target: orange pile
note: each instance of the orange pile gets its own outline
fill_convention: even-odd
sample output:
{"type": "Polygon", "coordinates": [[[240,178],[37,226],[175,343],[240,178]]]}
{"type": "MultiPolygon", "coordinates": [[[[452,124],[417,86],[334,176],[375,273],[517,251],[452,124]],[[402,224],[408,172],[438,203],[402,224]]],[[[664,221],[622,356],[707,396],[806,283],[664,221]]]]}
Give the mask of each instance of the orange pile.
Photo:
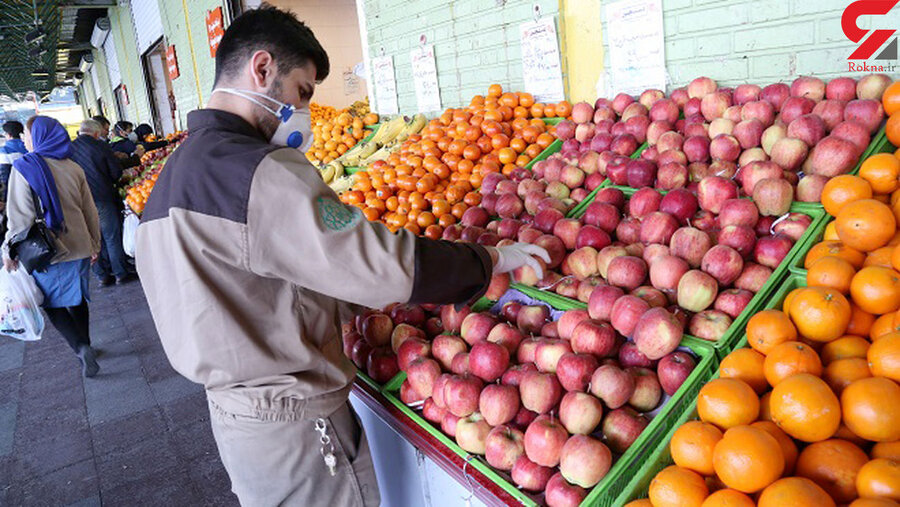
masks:
{"type": "Polygon", "coordinates": [[[822,204],[836,217],[824,241],[814,246],[806,258],[807,284],[788,293],[781,308],[759,312],[748,321],[746,331],[749,348],[735,350],[722,360],[718,377],[705,385],[698,395],[697,409],[700,420],[685,424],[675,432],[669,446],[675,464],[660,472],[651,482],[648,499],[634,505],[786,505],[835,506],[899,505],[900,499],[900,296],[900,235],[897,228],[900,185],[900,162],[891,154],[873,156],[864,163],[859,177],[846,175],[830,180],[822,204]]]}
{"type": "Polygon", "coordinates": [[[312,146],[306,154],[308,159],[314,163],[322,163],[326,164],[338,158],[364,138],[370,133],[364,128],[378,122],[378,115],[373,113],[367,114],[363,117],[352,116],[349,110],[345,109],[330,117],[328,113],[318,119],[312,118],[314,141],[312,146]]]}
{"type": "Polygon", "coordinates": [[[439,118],[433,120],[417,135],[410,136],[397,151],[384,160],[371,164],[365,172],[358,173],[352,190],[340,195],[343,202],[358,206],[369,220],[383,222],[393,230],[404,228],[431,238],[441,238],[443,229],[459,221],[467,208],[480,204],[481,196],[477,191],[484,176],[491,172],[502,172],[507,175],[517,168],[525,166],[555,140],[554,129],[543,122],[543,117],[570,117],[572,106],[566,101],[555,104],[536,103],[530,94],[521,92],[504,92],[499,84],[490,85],[487,96],[475,95],[467,108],[446,110],[439,118]]]}

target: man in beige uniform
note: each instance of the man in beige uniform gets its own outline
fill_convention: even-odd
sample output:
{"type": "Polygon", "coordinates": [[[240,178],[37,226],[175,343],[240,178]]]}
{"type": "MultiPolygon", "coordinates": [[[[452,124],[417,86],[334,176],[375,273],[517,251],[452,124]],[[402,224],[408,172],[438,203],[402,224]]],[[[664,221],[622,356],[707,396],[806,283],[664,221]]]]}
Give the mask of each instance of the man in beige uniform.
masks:
{"type": "Polygon", "coordinates": [[[356,208],[343,206],[301,152],[310,135],[307,107],[316,83],[328,74],[328,58],[310,30],[288,13],[266,7],[240,16],[226,31],[216,56],[216,90],[205,109],[188,114],[189,137],[169,159],[147,204],[137,235],[137,265],[164,349],[175,370],[206,387],[214,436],[234,490],[243,505],[376,505],[380,501],[371,458],[364,435],[347,401],[356,368],[342,353],[340,323],[361,306],[380,307],[392,302],[465,303],[481,296],[493,272],[505,272],[527,264],[540,269],[530,253],[546,258],[546,252],[531,245],[514,245],[497,249],[418,238],[404,230],[394,235],[382,225],[367,222],[356,208]]]}

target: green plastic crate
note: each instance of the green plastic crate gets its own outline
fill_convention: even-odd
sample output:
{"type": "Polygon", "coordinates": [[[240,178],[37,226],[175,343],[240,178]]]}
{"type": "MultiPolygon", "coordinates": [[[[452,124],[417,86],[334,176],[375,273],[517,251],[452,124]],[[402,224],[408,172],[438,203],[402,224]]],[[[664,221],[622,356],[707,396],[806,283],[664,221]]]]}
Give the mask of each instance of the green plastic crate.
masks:
{"type": "Polygon", "coordinates": [[[880,130],[875,135],[867,148],[860,157],[858,163],[850,174],[857,175],[863,162],[872,155],[880,153],[886,153],[893,152],[896,148],[888,140],[886,134],[886,126],[882,126],[880,130]]]}
{"type": "MultiPolygon", "coordinates": [[[[793,203],[790,211],[806,214],[812,218],[812,222],[805,233],[794,245],[783,261],[774,271],[760,291],[756,293],[742,313],[732,323],[729,329],[723,337],[716,342],[709,342],[712,347],[716,351],[717,357],[721,359],[735,348],[738,340],[742,334],[747,321],[776,289],[789,273],[791,268],[802,262],[810,248],[816,243],[823,233],[825,225],[830,218],[822,208],[803,206],[793,203]]],[[[578,308],[584,308],[583,303],[547,291],[531,288],[535,298],[552,303],[561,299],[578,308]]],[[[629,199],[637,190],[629,187],[609,186],[621,190],[629,199]]]]}
{"type": "MultiPolygon", "coordinates": [[[[647,497],[650,483],[656,474],[666,467],[673,464],[670,451],[669,444],[676,429],[687,422],[697,419],[696,396],[686,407],[685,411],[676,419],[656,449],[646,454],[645,459],[639,470],[625,488],[622,494],[617,500],[615,505],[622,505],[630,501],[647,497]]],[[[805,276],[797,274],[791,274],[772,296],[767,300],[760,310],[779,308],[789,292],[796,288],[806,286],[805,276]]],[[[747,346],[747,339],[743,332],[736,348],[742,348],[747,346]]],[[[717,371],[708,380],[719,377],[717,371]]]]}
{"type": "Polygon", "coordinates": [[[523,168],[530,171],[535,164],[550,157],[552,155],[560,151],[563,145],[563,141],[556,139],[546,148],[532,160],[523,168]]]}
{"type": "Polygon", "coordinates": [[[542,118],[542,119],[545,124],[554,126],[565,120],[565,118],[561,117],[544,117],[546,118],[542,118]]]}
{"type": "MultiPolygon", "coordinates": [[[[612,506],[628,482],[640,468],[644,461],[643,456],[651,449],[658,447],[659,439],[671,429],[671,425],[686,408],[689,402],[695,399],[700,389],[716,371],[717,363],[715,353],[708,343],[696,339],[686,338],[681,345],[688,348],[698,359],[697,366],[675,395],[671,397],[651,421],[631,447],[617,459],[604,479],[591,490],[581,505],[586,506],[612,506]]],[[[401,401],[397,392],[403,380],[395,377],[383,392],[388,401],[400,410],[439,441],[450,449],[524,505],[531,506],[540,505],[538,496],[528,494],[515,487],[508,474],[496,471],[485,462],[483,457],[471,455],[459,447],[454,440],[401,401]]]]}
{"type": "MultiPolygon", "coordinates": [[[[607,177],[602,184],[592,191],[577,205],[566,214],[567,218],[580,218],[586,209],[594,200],[600,189],[612,186],[611,182],[607,177]]],[[[633,160],[637,160],[640,156],[649,146],[647,142],[645,142],[629,157],[633,160]]]]}
{"type": "Polygon", "coordinates": [[[826,227],[834,218],[824,212],[824,209],[821,209],[824,215],[822,220],[817,224],[814,230],[808,230],[809,237],[807,238],[808,242],[803,255],[793,259],[790,267],[793,269],[805,270],[805,263],[806,255],[814,245],[822,241],[826,227]]]}

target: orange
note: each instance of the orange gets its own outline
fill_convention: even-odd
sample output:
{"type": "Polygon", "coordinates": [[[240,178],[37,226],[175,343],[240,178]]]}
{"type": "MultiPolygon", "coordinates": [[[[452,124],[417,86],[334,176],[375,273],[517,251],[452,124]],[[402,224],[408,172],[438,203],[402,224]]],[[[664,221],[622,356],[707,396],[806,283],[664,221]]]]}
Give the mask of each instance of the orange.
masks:
{"type": "Polygon", "coordinates": [[[813,262],[827,255],[832,255],[840,257],[851,263],[857,270],[863,266],[865,259],[865,254],[855,249],[840,241],[823,241],[813,246],[807,254],[804,265],[805,270],[809,268],[813,262]]]}
{"type": "Polygon", "coordinates": [[[775,347],[765,356],[763,369],[765,377],[769,384],[774,387],[785,379],[799,373],[807,373],[817,376],[822,375],[822,363],[817,353],[809,346],[801,342],[794,341],[783,343],[775,347]]]}
{"type": "Polygon", "coordinates": [[[868,336],[871,328],[875,320],[875,316],[862,310],[855,304],[851,300],[851,317],[847,328],[846,333],[850,335],[861,336],[868,336]]]}
{"type": "Polygon", "coordinates": [[[855,434],[842,422],[837,431],[831,438],[835,438],[845,440],[854,444],[863,449],[871,443],[855,434]]]}
{"type": "Polygon", "coordinates": [[[896,221],[893,212],[889,206],[873,199],[863,199],[846,204],[836,216],[836,230],[842,242],[850,247],[863,252],[871,251],[886,245],[893,237],[896,231],[896,221]]]}
{"type": "Polygon", "coordinates": [[[886,498],[900,502],[900,462],[882,458],[878,458],[868,462],[859,470],[856,480],[857,491],[861,497],[886,498]]]}
{"type": "Polygon", "coordinates": [[[872,377],[872,374],[865,358],[846,358],[831,362],[824,370],[822,377],[836,394],[840,395],[844,388],[853,382],[862,378],[872,377]]]}
{"type": "Polygon", "coordinates": [[[700,475],[688,469],[672,465],[659,472],[651,481],[648,493],[649,499],[654,507],[678,507],[701,506],[709,493],[706,483],[700,475]]]}
{"type": "Polygon", "coordinates": [[[894,114],[895,112],[900,111],[900,81],[895,81],[884,90],[882,97],[882,102],[885,115],[890,116],[894,114]]]}
{"type": "Polygon", "coordinates": [[[881,458],[892,459],[890,460],[900,461],[900,441],[893,441],[891,442],[880,442],[875,444],[870,451],[870,455],[872,459],[881,458]]]}
{"type": "Polygon", "coordinates": [[[503,90],[501,85],[497,84],[491,84],[488,89],[487,97],[492,97],[499,98],[503,94],[503,90]]]}
{"type": "Polygon", "coordinates": [[[851,282],[856,271],[852,265],[847,261],[837,256],[825,256],[815,261],[809,268],[806,280],[808,286],[816,286],[833,288],[844,294],[849,294],[851,282]]]}
{"type": "Polygon", "coordinates": [[[699,416],[702,421],[714,424],[720,428],[727,429],[740,425],[750,424],[757,419],[759,412],[759,398],[752,388],[745,382],[740,380],[727,378],[720,378],[712,380],[702,387],[697,397],[697,408],[699,416]]]}
{"type": "Polygon", "coordinates": [[[745,381],[757,394],[761,394],[769,388],[764,372],[764,366],[765,356],[755,350],[748,348],[735,349],[722,360],[719,369],[720,378],[734,378],[745,381]]]}
{"type": "Polygon", "coordinates": [[[891,266],[895,269],[900,270],[900,245],[894,247],[891,256],[891,266]]]}
{"type": "Polygon", "coordinates": [[[823,240],[832,241],[839,241],[839,238],[835,229],[835,225],[833,221],[832,221],[827,224],[825,229],[823,233],[823,240]]]}
{"type": "Polygon", "coordinates": [[[679,427],[672,436],[670,447],[672,458],[676,465],[696,472],[702,475],[709,476],[714,474],[712,458],[715,445],[721,440],[723,433],[714,425],[698,421],[691,421],[679,427]]]}
{"type": "Polygon", "coordinates": [[[807,287],[796,294],[791,303],[790,316],[801,336],[815,341],[826,342],[833,340],[843,335],[849,323],[851,311],[849,301],[839,292],[833,289],[822,287],[807,287]]]}
{"type": "Polygon", "coordinates": [[[875,341],[869,348],[867,352],[868,365],[871,370],[872,375],[889,378],[895,381],[900,381],[900,333],[890,333],[875,341]]]}
{"type": "Polygon", "coordinates": [[[890,153],[880,153],[869,156],[861,165],[859,172],[859,176],[869,182],[874,193],[881,194],[887,194],[897,190],[900,184],[900,161],[890,153]]]}
{"type": "Polygon", "coordinates": [[[764,430],[775,438],[781,448],[785,462],[785,475],[792,474],[798,457],[799,451],[793,439],[782,430],[772,421],[757,421],[750,426],[764,430]]]}
{"type": "Polygon", "coordinates": [[[761,490],[779,478],[783,474],[785,463],[781,448],[774,437],[762,429],[746,425],[740,425],[727,430],[722,439],[714,449],[713,461],[716,474],[727,487],[746,493],[751,493],[761,490]]]}
{"type": "Polygon", "coordinates": [[[835,507],[835,501],[819,486],[809,479],[801,477],[787,477],[774,482],[761,493],[758,500],[758,507],[782,507],[786,506],[797,507],[835,507]]]}
{"type": "Polygon", "coordinates": [[[826,366],[836,360],[852,358],[866,358],[866,354],[871,342],[859,336],[858,336],[847,335],[826,344],[820,351],[820,357],[822,361],[826,366]]]}
{"type": "Polygon", "coordinates": [[[872,341],[874,341],[885,335],[899,331],[898,325],[900,325],[900,310],[898,313],[892,314],[886,314],[878,317],[874,322],[870,330],[869,337],[872,341]]]}
{"type": "Polygon", "coordinates": [[[885,125],[885,132],[888,139],[893,146],[900,146],[900,115],[896,114],[892,114],[888,119],[885,125]]]}
{"type": "Polygon", "coordinates": [[[871,377],[856,380],[844,389],[841,395],[841,404],[843,415],[843,421],[852,432],[867,440],[878,442],[887,442],[900,440],[900,405],[895,401],[900,399],[900,387],[892,380],[881,377],[871,377]]]}
{"type": "Polygon", "coordinates": [[[771,408],[770,402],[771,398],[771,390],[762,396],[759,401],[760,403],[760,409],[758,419],[761,421],[772,421],[771,408]]]}
{"type": "Polygon", "coordinates": [[[880,248],[868,254],[864,263],[864,266],[883,266],[889,268],[893,267],[892,264],[892,256],[896,246],[890,245],[880,248]]]}
{"type": "Polygon", "coordinates": [[[750,497],[743,493],[732,489],[723,489],[713,493],[703,502],[702,507],[754,507],[756,505],[750,497]]]}
{"type": "Polygon", "coordinates": [[[858,472],[869,460],[868,456],[857,445],[836,438],[810,444],[799,454],[795,475],[810,479],[821,487],[836,501],[840,503],[848,503],[857,497],[856,484],[856,477],[858,472]]]}
{"type": "Polygon", "coordinates": [[[776,345],[789,341],[797,340],[797,330],[786,313],[771,309],[758,312],[747,321],[746,332],[749,346],[762,354],[766,354],[776,345]]]}
{"type": "Polygon", "coordinates": [[[789,292],[785,297],[784,301],[782,303],[782,309],[781,307],[782,313],[789,314],[790,309],[793,299],[799,291],[800,291],[806,287],[796,287],[789,292]]]}
{"type": "Polygon", "coordinates": [[[823,189],[821,196],[821,202],[828,213],[835,216],[846,203],[858,200],[871,198],[873,194],[873,190],[868,181],[858,176],[845,174],[837,176],[828,180],[823,189]]]}
{"type": "Polygon", "coordinates": [[[634,500],[624,505],[624,507],[653,507],[652,502],[648,499],[637,499],[639,500],[634,500]]]}
{"type": "Polygon", "coordinates": [[[774,422],[790,436],[801,441],[814,442],[828,439],[837,431],[841,421],[841,406],[836,395],[821,378],[805,373],[800,373],[784,380],[774,387],[770,402],[774,422]]]}
{"type": "Polygon", "coordinates": [[[894,501],[886,498],[859,498],[850,503],[848,507],[900,507],[900,503],[894,501]]]}
{"type": "Polygon", "coordinates": [[[900,274],[890,268],[879,266],[870,266],[862,269],[853,276],[850,288],[850,293],[853,300],[863,311],[879,315],[897,311],[900,306],[900,274]]]}

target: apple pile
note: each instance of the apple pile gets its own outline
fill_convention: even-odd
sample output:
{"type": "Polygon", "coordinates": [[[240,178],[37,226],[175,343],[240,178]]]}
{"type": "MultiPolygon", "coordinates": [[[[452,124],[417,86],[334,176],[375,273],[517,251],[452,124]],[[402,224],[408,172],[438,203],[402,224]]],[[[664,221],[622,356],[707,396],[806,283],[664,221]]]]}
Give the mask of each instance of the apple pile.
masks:
{"type": "MultiPolygon", "coordinates": [[[[383,312],[372,312],[358,320],[359,326],[345,326],[344,347],[357,356],[366,349],[374,332],[381,347],[395,350],[397,365],[408,375],[399,390],[402,402],[421,409],[424,418],[437,425],[467,452],[483,456],[490,466],[508,473],[515,484],[531,493],[544,492],[547,505],[578,505],[586,495],[608,472],[616,455],[624,453],[640,435],[664,400],[676,392],[697,364],[692,354],[674,349],[652,359],[640,351],[634,342],[626,342],[608,322],[592,319],[587,310],[554,311],[511,290],[497,315],[446,306],[440,308],[440,335],[436,317],[426,318],[428,310],[412,305],[393,306],[390,313],[401,322],[388,334],[392,318],[383,312]],[[411,325],[413,319],[423,327],[411,325]]],[[[643,318],[648,336],[669,332],[649,329],[659,322],[649,315],[643,318]]],[[[680,341],[682,334],[671,325],[672,339],[680,341]]]]}

